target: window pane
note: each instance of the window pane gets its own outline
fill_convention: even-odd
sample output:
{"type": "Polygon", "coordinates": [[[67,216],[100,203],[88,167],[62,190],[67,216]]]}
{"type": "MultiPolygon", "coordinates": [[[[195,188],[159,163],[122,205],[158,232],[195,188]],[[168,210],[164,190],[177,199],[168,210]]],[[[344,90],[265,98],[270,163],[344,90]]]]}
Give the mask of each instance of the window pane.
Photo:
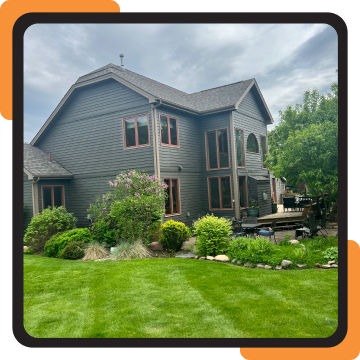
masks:
{"type": "Polygon", "coordinates": [[[137,122],[138,138],[138,144],[140,145],[149,144],[149,138],[148,125],[147,116],[142,116],[137,118],[137,122]]]}
{"type": "Polygon", "coordinates": [[[222,203],[222,207],[225,208],[230,208],[232,207],[232,203],[230,185],[230,178],[228,177],[225,177],[221,178],[221,185],[222,203]]]}
{"type": "Polygon", "coordinates": [[[45,187],[47,188],[43,188],[43,199],[44,209],[45,209],[50,206],[52,206],[51,195],[51,188],[49,187],[45,187]]]}
{"type": "Polygon", "coordinates": [[[165,178],[164,182],[169,186],[166,188],[165,187],[165,192],[168,196],[167,195],[167,199],[165,203],[165,213],[167,214],[171,214],[171,208],[170,191],[170,180],[166,180],[165,178]]]}
{"type": "Polygon", "coordinates": [[[219,154],[220,162],[220,168],[230,167],[229,166],[228,148],[227,135],[227,130],[220,130],[216,133],[218,133],[219,154]]]}
{"type": "Polygon", "coordinates": [[[62,205],[62,187],[54,187],[54,206],[58,206],[57,207],[62,205]]]}
{"type": "Polygon", "coordinates": [[[173,209],[173,213],[175,214],[180,212],[178,194],[178,180],[174,179],[172,179],[172,193],[173,209]]]}
{"type": "Polygon", "coordinates": [[[177,123],[176,119],[174,119],[170,118],[170,135],[171,145],[178,145],[177,136],[177,130],[176,123],[177,123]]]}
{"type": "Polygon", "coordinates": [[[245,207],[247,206],[246,195],[246,178],[244,177],[239,177],[239,189],[240,203],[240,207],[245,207]]]}
{"type": "Polygon", "coordinates": [[[126,147],[135,146],[136,146],[135,137],[135,120],[133,119],[127,119],[129,120],[125,120],[125,129],[126,143],[126,147]]]}
{"type": "Polygon", "coordinates": [[[209,168],[212,169],[216,169],[218,168],[217,159],[216,139],[216,132],[214,131],[210,132],[207,132],[207,142],[208,148],[209,164],[209,168]]]}
{"type": "Polygon", "coordinates": [[[218,178],[211,178],[209,179],[210,193],[210,199],[211,209],[218,209],[220,208],[219,189],[218,178]]]}
{"type": "Polygon", "coordinates": [[[160,116],[161,130],[161,143],[168,144],[169,144],[168,133],[168,127],[167,118],[163,116],[160,116]]]}
{"type": "Polygon", "coordinates": [[[247,151],[250,152],[258,153],[259,152],[258,148],[258,144],[254,134],[250,133],[247,140],[247,151]]]}
{"type": "Polygon", "coordinates": [[[263,136],[261,136],[260,138],[261,140],[261,144],[262,156],[262,160],[263,166],[262,164],[263,169],[265,167],[264,162],[265,162],[266,148],[266,138],[263,136]]]}
{"type": "Polygon", "coordinates": [[[236,141],[237,159],[237,166],[242,167],[246,166],[245,165],[244,158],[244,153],[243,148],[244,150],[243,143],[243,132],[244,131],[236,129],[236,141]]]}

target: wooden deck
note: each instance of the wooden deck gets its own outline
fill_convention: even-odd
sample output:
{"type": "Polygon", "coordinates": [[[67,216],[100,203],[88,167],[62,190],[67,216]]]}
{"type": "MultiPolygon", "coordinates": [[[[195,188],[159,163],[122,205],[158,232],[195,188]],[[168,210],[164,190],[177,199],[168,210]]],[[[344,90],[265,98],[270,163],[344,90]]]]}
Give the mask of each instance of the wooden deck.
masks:
{"type": "Polygon", "coordinates": [[[278,205],[278,212],[274,214],[267,215],[262,217],[258,217],[258,223],[266,225],[270,225],[272,221],[276,219],[277,221],[277,227],[280,226],[284,226],[284,228],[287,224],[289,227],[295,226],[295,223],[300,222],[305,220],[306,218],[301,211],[295,211],[289,210],[283,211],[283,207],[282,205],[278,205]]]}

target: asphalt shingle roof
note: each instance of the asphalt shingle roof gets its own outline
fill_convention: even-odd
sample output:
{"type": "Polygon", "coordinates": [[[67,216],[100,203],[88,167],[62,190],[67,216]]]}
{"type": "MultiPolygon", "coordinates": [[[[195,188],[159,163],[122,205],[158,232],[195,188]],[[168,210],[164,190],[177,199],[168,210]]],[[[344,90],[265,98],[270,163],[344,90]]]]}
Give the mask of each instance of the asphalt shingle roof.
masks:
{"type": "Polygon", "coordinates": [[[72,174],[64,168],[57,162],[53,158],[50,163],[48,160],[48,155],[42,150],[36,147],[29,144],[24,144],[24,168],[28,171],[34,176],[59,177],[72,176],[72,174]]]}

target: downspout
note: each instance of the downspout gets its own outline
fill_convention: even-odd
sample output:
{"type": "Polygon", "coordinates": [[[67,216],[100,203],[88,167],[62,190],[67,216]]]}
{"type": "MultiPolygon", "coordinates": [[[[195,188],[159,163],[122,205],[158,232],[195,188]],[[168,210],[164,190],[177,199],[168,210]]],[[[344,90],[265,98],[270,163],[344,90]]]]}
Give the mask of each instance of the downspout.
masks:
{"type": "Polygon", "coordinates": [[[236,159],[235,138],[235,132],[233,115],[233,111],[231,111],[230,114],[230,130],[231,152],[232,162],[233,176],[234,194],[235,214],[235,218],[239,219],[240,217],[240,203],[238,187],[237,163],[236,159]]]}
{"type": "Polygon", "coordinates": [[[37,185],[35,185],[40,179],[40,177],[37,177],[37,181],[36,179],[35,181],[33,177],[32,186],[32,191],[33,209],[33,217],[34,217],[39,213],[38,202],[39,201],[38,196],[38,189],[37,185]]]}
{"type": "Polygon", "coordinates": [[[160,167],[159,150],[159,146],[157,118],[156,108],[161,105],[162,105],[162,99],[158,104],[154,105],[152,103],[152,109],[151,107],[152,115],[152,122],[153,136],[154,156],[154,172],[155,176],[160,177],[160,167]]]}

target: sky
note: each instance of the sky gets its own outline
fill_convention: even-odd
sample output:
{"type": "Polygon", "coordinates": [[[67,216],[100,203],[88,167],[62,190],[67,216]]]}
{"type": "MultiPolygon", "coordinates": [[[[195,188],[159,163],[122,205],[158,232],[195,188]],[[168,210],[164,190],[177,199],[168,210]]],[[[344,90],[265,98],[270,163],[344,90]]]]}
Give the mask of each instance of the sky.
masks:
{"type": "Polygon", "coordinates": [[[324,24],[34,24],[24,34],[24,141],[30,142],[61,100],[70,87],[81,76],[110,63],[120,64],[119,54],[123,52],[125,68],[188,93],[199,91],[255,77],[257,82],[274,119],[274,124],[267,127],[269,131],[278,123],[279,111],[302,101],[304,91],[317,87],[323,93],[329,92],[331,83],[337,81],[338,54],[337,33],[331,26],[324,24]]]}

